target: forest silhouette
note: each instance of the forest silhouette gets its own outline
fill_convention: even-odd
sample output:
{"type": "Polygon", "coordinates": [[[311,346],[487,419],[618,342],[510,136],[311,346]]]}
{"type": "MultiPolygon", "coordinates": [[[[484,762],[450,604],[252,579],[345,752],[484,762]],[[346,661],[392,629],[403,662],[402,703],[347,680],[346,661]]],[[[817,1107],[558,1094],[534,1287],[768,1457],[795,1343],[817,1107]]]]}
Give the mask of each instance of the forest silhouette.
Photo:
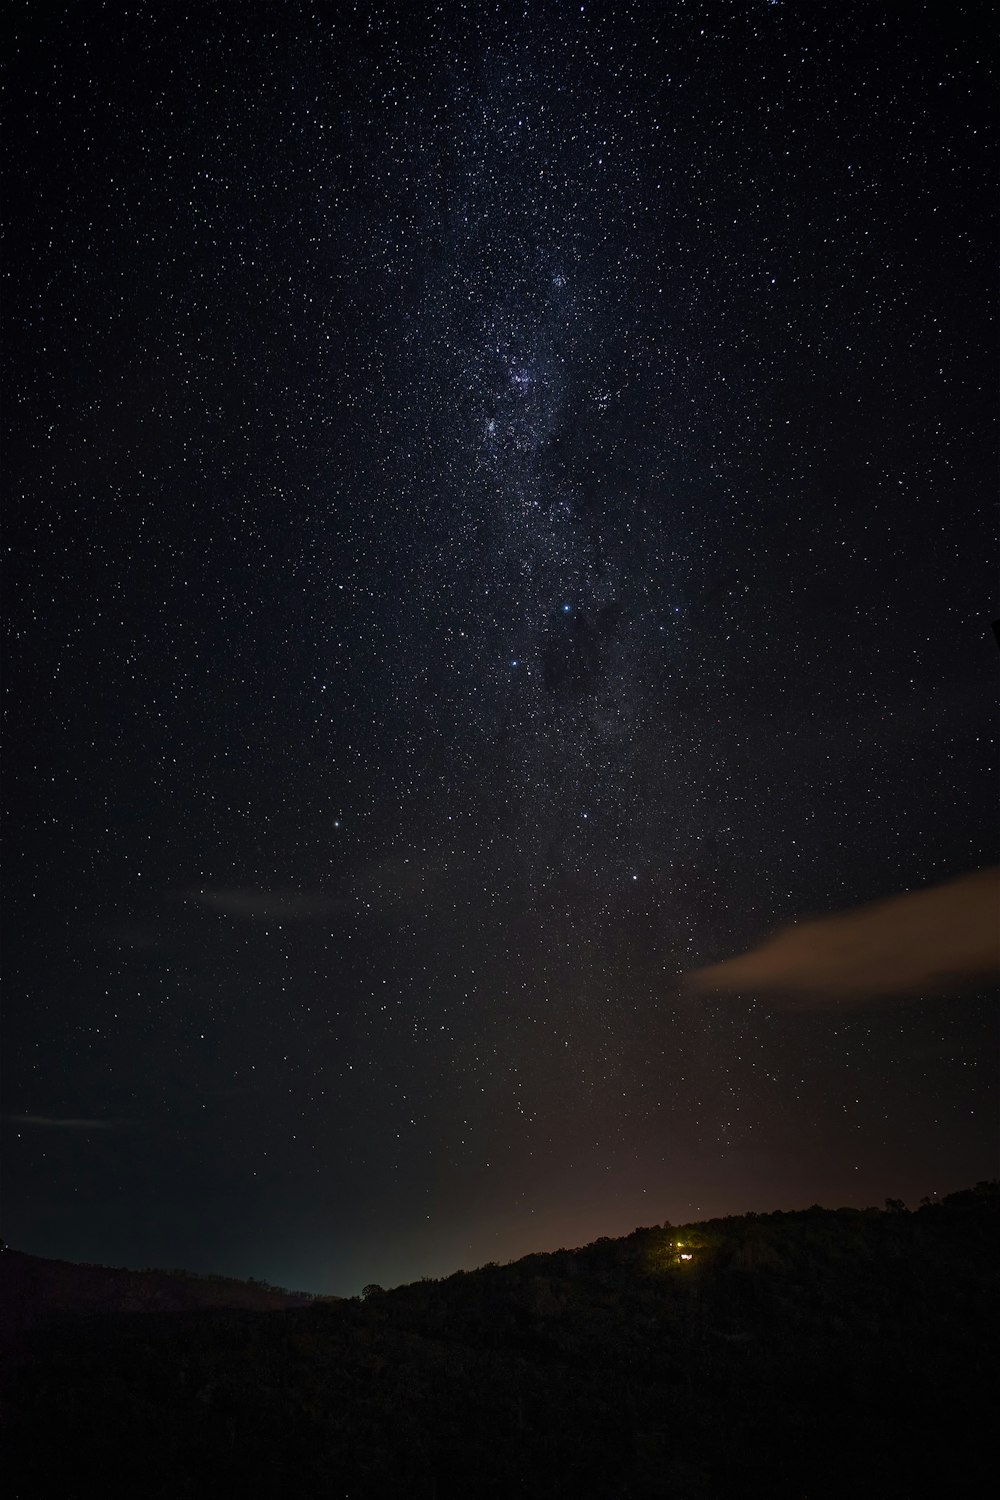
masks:
{"type": "Polygon", "coordinates": [[[636,1229],[631,1235],[387,1290],[371,1284],[360,1298],[313,1298],[254,1283],[43,1262],[11,1250],[0,1256],[1,1384],[12,1495],[187,1497],[348,1496],[355,1500],[557,1497],[705,1500],[718,1496],[919,1496],[988,1464],[998,1359],[996,1269],[1000,1261],[1000,1188],[993,1182],[909,1210],[890,1198],[883,1209],[808,1209],[636,1229]]]}

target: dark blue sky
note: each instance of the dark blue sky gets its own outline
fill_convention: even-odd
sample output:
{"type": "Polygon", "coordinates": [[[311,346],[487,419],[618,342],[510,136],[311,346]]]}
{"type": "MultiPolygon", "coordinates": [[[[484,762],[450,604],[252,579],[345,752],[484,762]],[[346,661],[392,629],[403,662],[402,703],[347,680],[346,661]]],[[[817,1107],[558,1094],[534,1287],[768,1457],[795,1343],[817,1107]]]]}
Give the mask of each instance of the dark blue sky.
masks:
{"type": "Polygon", "coordinates": [[[24,6],[15,61],[8,195],[6,605],[7,628],[5,1234],[27,1251],[114,1263],[190,1265],[341,1293],[700,1214],[943,1193],[995,1171],[995,1005],[985,994],[792,1015],[752,995],[694,1000],[680,976],[758,941],[779,923],[931,883],[996,860],[994,550],[996,352],[991,28],[977,6],[782,4],[409,6],[24,6]]]}

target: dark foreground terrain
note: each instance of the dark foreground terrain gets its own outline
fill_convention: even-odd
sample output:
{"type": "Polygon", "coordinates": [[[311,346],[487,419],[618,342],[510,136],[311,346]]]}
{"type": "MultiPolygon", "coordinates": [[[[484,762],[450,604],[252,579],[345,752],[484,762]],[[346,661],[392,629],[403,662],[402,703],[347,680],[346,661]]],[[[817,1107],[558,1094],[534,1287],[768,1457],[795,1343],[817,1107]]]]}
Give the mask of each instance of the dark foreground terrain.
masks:
{"type": "Polygon", "coordinates": [[[235,1496],[349,1497],[353,1500],[476,1500],[481,1497],[707,1500],[712,1497],[938,1496],[992,1483],[998,1332],[996,1269],[1000,1256],[1000,1193],[993,1183],[916,1210],[805,1210],[638,1230],[628,1237],[383,1292],[373,1287],[362,1300],[308,1302],[259,1285],[178,1278],[70,1267],[8,1252],[0,1258],[0,1317],[5,1331],[1,1389],[6,1494],[18,1499],[128,1496],[148,1500],[235,1496]],[[93,1271],[105,1278],[100,1295],[73,1292],[73,1275],[93,1271]]]}

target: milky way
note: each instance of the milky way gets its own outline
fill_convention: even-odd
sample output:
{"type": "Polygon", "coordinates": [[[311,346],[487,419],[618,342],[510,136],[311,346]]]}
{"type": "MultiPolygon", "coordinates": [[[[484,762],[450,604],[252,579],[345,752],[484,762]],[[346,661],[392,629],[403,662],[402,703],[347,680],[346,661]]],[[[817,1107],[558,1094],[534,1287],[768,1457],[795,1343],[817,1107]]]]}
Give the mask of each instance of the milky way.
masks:
{"type": "Polygon", "coordinates": [[[176,4],[113,21],[90,5],[27,20],[16,52],[9,386],[9,652],[6,1235],[26,1249],[99,1261],[181,1264],[343,1292],[702,1213],[923,1195],[989,1174],[994,1009],[985,993],[794,1016],[755,993],[693,996],[682,976],[760,945],[776,927],[943,881],[996,859],[988,721],[995,677],[987,516],[995,481],[992,179],[978,21],[940,5],[899,13],[854,4],[445,6],[208,8],[176,4]]]}

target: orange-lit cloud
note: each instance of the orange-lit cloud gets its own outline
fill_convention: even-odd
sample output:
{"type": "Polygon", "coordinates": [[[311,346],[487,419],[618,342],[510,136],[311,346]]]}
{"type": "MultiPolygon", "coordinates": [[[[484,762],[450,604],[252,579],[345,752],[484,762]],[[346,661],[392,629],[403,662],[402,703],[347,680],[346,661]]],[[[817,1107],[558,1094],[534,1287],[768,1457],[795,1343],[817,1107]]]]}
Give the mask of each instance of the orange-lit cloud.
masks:
{"type": "Polygon", "coordinates": [[[783,928],[750,952],[688,974],[688,984],[696,990],[758,991],[791,1003],[820,1007],[858,1003],[868,999],[936,994],[972,986],[1000,973],[1000,866],[969,873],[940,885],[879,900],[846,912],[797,922],[783,928]]]}

